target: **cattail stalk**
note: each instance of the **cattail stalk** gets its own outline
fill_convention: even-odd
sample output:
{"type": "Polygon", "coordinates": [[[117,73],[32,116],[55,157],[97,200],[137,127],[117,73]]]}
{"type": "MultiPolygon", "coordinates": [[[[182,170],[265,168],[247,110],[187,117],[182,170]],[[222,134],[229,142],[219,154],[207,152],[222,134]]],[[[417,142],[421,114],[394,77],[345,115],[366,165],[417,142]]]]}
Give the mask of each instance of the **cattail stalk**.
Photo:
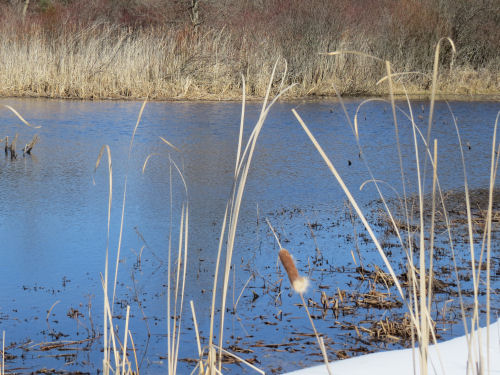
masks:
{"type": "Polygon", "coordinates": [[[309,285],[309,280],[305,277],[300,276],[296,267],[292,256],[286,249],[282,248],[279,252],[279,257],[287,273],[290,280],[291,285],[295,292],[299,293],[303,304],[316,337],[329,375],[332,375],[329,365],[325,347],[324,343],[322,339],[319,335],[316,329],[303,295],[306,291],[309,285]]]}

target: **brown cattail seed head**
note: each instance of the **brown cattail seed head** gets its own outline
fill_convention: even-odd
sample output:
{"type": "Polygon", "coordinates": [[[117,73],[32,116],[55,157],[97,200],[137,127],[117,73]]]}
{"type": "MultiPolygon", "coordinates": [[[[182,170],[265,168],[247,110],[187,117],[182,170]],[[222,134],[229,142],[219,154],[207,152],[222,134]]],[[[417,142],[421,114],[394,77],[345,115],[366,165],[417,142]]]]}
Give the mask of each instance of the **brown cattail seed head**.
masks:
{"type": "Polygon", "coordinates": [[[279,253],[279,257],[288,275],[291,284],[293,288],[296,292],[301,294],[306,292],[309,282],[307,278],[299,276],[299,274],[292,257],[289,252],[285,249],[281,249],[279,253]]]}

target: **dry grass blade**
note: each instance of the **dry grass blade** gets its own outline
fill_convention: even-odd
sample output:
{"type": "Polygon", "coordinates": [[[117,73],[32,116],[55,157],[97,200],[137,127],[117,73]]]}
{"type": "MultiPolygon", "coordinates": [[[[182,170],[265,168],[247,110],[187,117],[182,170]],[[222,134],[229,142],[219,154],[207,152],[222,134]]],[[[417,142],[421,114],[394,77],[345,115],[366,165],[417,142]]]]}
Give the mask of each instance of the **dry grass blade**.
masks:
{"type": "MultiPolygon", "coordinates": [[[[246,288],[251,280],[253,279],[254,275],[250,275],[243,287],[238,297],[234,303],[233,306],[233,311],[236,312],[237,307],[240,300],[246,288]]],[[[234,297],[233,295],[233,299],[234,301],[234,297]]],[[[234,276],[234,273],[233,274],[234,276]]]]}
{"type": "MultiPolygon", "coordinates": [[[[110,353],[108,343],[108,324],[106,304],[108,303],[108,291],[109,269],[109,239],[111,220],[111,203],[113,200],[113,165],[111,161],[111,151],[108,145],[104,145],[99,152],[95,165],[94,172],[95,173],[100,164],[105,150],[108,161],[108,179],[109,183],[108,196],[108,213],[106,233],[106,253],[104,267],[104,278],[103,282],[104,302],[104,348],[103,369],[104,375],[108,375],[110,363],[109,360],[110,353]]],[[[92,176],[92,181],[95,186],[94,176],[92,176]]]]}
{"type": "MultiPolygon", "coordinates": [[[[215,369],[215,351],[213,348],[214,322],[215,316],[215,310],[216,294],[218,281],[219,269],[222,251],[223,241],[219,241],[218,248],[214,278],[214,281],[212,293],[212,302],[211,307],[209,340],[208,345],[209,350],[208,357],[208,366],[211,373],[213,373],[215,369]]],[[[229,201],[226,205],[225,212],[223,216],[223,222],[221,226],[220,238],[224,238],[226,227],[228,215],[229,207],[229,201]]]]}
{"type": "Polygon", "coordinates": [[[49,320],[50,314],[55,306],[62,301],[58,300],[57,301],[53,303],[53,304],[48,311],[46,317],[47,326],[48,326],[50,332],[50,327],[49,320]]]}
{"type": "MultiPolygon", "coordinates": [[[[130,329],[128,332],[132,347],[133,352],[134,354],[135,366],[137,370],[136,373],[137,375],[139,372],[139,366],[138,361],[137,354],[135,346],[132,335],[130,329]]],[[[133,374],[132,370],[131,373],[133,374]]]]}
{"type": "Polygon", "coordinates": [[[431,220],[430,238],[429,251],[430,249],[429,260],[430,264],[429,265],[428,290],[427,288],[429,294],[427,298],[427,309],[430,313],[431,308],[433,285],[432,283],[434,278],[433,273],[434,248],[435,226],[436,200],[436,189],[437,175],[438,155],[437,157],[438,142],[436,138],[434,141],[433,174],[432,197],[431,220]]]}
{"type": "MultiPolygon", "coordinates": [[[[440,47],[441,43],[445,40],[449,42],[452,48],[452,55],[451,64],[453,64],[453,58],[456,53],[456,49],[453,41],[450,37],[446,37],[440,39],[437,44],[436,47],[434,59],[432,80],[431,95],[429,115],[427,135],[426,139],[426,143],[429,144],[434,110],[436,92],[437,88],[438,80],[438,73],[439,63],[440,47]]],[[[425,171],[424,174],[425,177],[425,171]]]]}
{"type": "Polygon", "coordinates": [[[131,306],[127,305],[126,316],[125,326],[124,339],[123,349],[122,360],[122,375],[126,374],[125,370],[127,359],[127,348],[128,330],[130,311],[130,307],[131,306]]]}
{"type": "Polygon", "coordinates": [[[115,364],[115,371],[113,371],[111,367],[110,358],[111,344],[110,346],[106,340],[104,346],[108,350],[104,352],[103,367],[103,373],[108,375],[111,369],[113,372],[119,372],[120,357],[118,349],[116,342],[115,332],[113,328],[112,315],[107,292],[107,288],[101,276],[101,281],[105,296],[104,303],[104,312],[105,326],[110,328],[104,331],[104,336],[107,337],[108,331],[110,336],[108,340],[111,341],[114,356],[115,364]]]}
{"type": "Polygon", "coordinates": [[[358,142],[359,142],[359,138],[358,121],[358,114],[361,108],[366,104],[372,102],[376,102],[380,101],[382,102],[386,102],[386,100],[378,98],[370,98],[363,101],[357,106],[356,111],[354,117],[354,130],[355,136],[358,142]]]}
{"type": "Polygon", "coordinates": [[[239,134],[238,139],[238,143],[236,159],[235,172],[235,180],[237,177],[237,171],[240,159],[240,158],[242,143],[244,124],[245,113],[246,97],[245,98],[246,93],[246,89],[245,78],[243,74],[242,76],[242,103],[241,116],[239,134]]]}
{"type": "MultiPolygon", "coordinates": [[[[107,156],[108,166],[108,182],[109,180],[108,197],[107,224],[106,239],[105,264],[105,270],[103,283],[104,301],[104,346],[103,351],[104,355],[103,362],[103,371],[104,375],[109,375],[110,357],[110,349],[108,343],[108,327],[107,310],[106,306],[108,302],[109,261],[109,253],[110,231],[111,208],[112,204],[113,178],[112,180],[112,164],[111,153],[109,145],[105,145],[101,147],[95,166],[94,173],[95,173],[100,164],[100,163],[105,151],[107,156]]],[[[95,184],[94,177],[92,182],[95,184]]]]}
{"type": "Polygon", "coordinates": [[[17,118],[23,122],[23,123],[29,127],[35,128],[37,129],[42,127],[40,126],[38,126],[32,125],[21,116],[14,108],[9,105],[4,105],[2,106],[8,109],[15,114],[17,118]]]}
{"type": "Polygon", "coordinates": [[[183,183],[184,189],[185,187],[186,198],[187,200],[188,196],[188,192],[187,185],[186,181],[182,172],[178,166],[173,160],[169,158],[170,161],[173,166],[174,166],[178,173],[183,183]]]}
{"type": "Polygon", "coordinates": [[[266,218],[266,222],[271,230],[272,233],[275,238],[280,249],[282,249],[282,247],[279,239],[278,236],[277,236],[275,231],[268,219],[269,218],[266,218]]]}
{"type": "Polygon", "coordinates": [[[158,137],[166,144],[175,150],[175,151],[180,152],[181,152],[181,150],[175,146],[170,142],[164,138],[160,136],[158,137]]]}
{"type": "Polygon", "coordinates": [[[143,164],[142,170],[142,174],[144,174],[146,167],[148,163],[152,156],[156,156],[161,154],[158,153],[152,153],[148,155],[145,160],[143,164]]]}
{"type": "Polygon", "coordinates": [[[195,332],[198,351],[199,359],[198,366],[200,367],[200,371],[203,375],[204,373],[204,368],[202,358],[203,353],[202,353],[200,337],[199,333],[198,324],[195,311],[194,304],[192,300],[190,300],[190,304],[195,332]]]}
{"type": "Polygon", "coordinates": [[[337,51],[324,53],[320,53],[320,55],[335,56],[339,55],[348,54],[360,56],[369,58],[378,61],[383,62],[384,60],[370,54],[357,51],[353,50],[339,50],[337,51]]]}
{"type": "MultiPolygon", "coordinates": [[[[183,304],[185,292],[186,279],[188,251],[188,246],[189,230],[188,232],[189,224],[189,204],[187,201],[185,210],[186,212],[185,216],[184,231],[185,229],[184,238],[184,257],[183,266],[182,287],[181,294],[180,309],[179,316],[182,317],[183,309],[183,304]]],[[[176,372],[178,361],[178,357],[181,327],[182,320],[180,318],[179,323],[177,340],[176,347],[175,360],[174,375],[176,372]]]]}
{"type": "Polygon", "coordinates": [[[370,183],[379,184],[383,184],[391,189],[395,194],[399,202],[403,202],[402,201],[401,197],[398,191],[390,184],[385,181],[378,179],[371,179],[363,182],[360,186],[359,190],[362,191],[365,186],[370,183]]]}
{"type": "Polygon", "coordinates": [[[323,358],[327,371],[329,375],[332,375],[329,365],[328,357],[326,352],[326,348],[324,342],[323,337],[319,337],[318,340],[319,340],[319,344],[322,354],[323,358]]]}
{"type": "Polygon", "coordinates": [[[234,358],[238,361],[246,365],[257,372],[263,375],[265,375],[265,372],[238,356],[226,350],[221,347],[215,346],[218,349],[223,353],[224,353],[234,358]]]}

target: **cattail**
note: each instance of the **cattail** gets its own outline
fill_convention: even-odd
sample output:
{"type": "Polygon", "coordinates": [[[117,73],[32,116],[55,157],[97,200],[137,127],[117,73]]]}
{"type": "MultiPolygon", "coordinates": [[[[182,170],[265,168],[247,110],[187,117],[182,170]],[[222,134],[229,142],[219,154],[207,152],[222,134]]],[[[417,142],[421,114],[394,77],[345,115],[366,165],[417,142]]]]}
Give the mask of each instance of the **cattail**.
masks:
{"type": "Polygon", "coordinates": [[[307,289],[309,284],[309,280],[307,278],[299,276],[299,274],[292,257],[289,252],[285,249],[281,249],[279,253],[279,257],[287,273],[293,288],[296,292],[301,294],[305,293],[307,289]]]}

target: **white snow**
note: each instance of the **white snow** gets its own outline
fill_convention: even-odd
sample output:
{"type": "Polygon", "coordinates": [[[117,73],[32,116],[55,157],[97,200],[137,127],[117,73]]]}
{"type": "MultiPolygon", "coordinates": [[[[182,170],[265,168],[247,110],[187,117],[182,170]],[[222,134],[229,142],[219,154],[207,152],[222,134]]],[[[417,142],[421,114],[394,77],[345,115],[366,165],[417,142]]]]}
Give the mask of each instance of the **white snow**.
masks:
{"type": "MultiPolygon", "coordinates": [[[[375,353],[338,361],[330,362],[330,368],[332,375],[390,375],[419,374],[418,355],[418,347],[414,352],[415,356],[416,368],[414,373],[414,365],[412,349],[399,350],[375,353]]],[[[466,337],[462,336],[457,338],[430,346],[429,351],[429,375],[466,375],[466,371],[468,356],[468,347],[466,337]]],[[[490,326],[490,374],[500,374],[500,339],[499,335],[500,325],[500,320],[490,326]]],[[[286,375],[328,375],[325,364],[287,373],[286,375]]],[[[480,332],[483,344],[482,351],[485,364],[486,362],[486,328],[481,328],[480,332]]],[[[486,367],[483,374],[488,374],[486,367]]],[[[473,346],[473,352],[477,352],[473,346]]]]}

